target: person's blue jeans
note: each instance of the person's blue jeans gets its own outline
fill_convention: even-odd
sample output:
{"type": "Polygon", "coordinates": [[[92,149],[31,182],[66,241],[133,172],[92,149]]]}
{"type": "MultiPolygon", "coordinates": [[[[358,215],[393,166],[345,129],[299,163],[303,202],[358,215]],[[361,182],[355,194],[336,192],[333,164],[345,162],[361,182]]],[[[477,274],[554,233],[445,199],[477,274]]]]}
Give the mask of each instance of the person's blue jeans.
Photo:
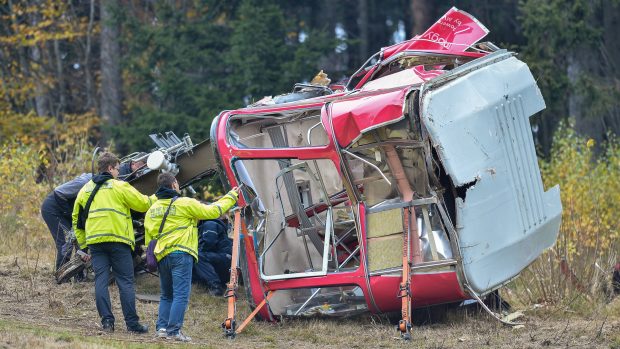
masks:
{"type": "Polygon", "coordinates": [[[160,279],[160,287],[161,291],[158,318],[156,326],[156,330],[166,328],[168,335],[174,335],[178,334],[183,324],[185,312],[188,306],[191,289],[192,270],[194,259],[190,254],[176,251],[168,255],[158,262],[158,266],[160,279]]]}
{"type": "Polygon", "coordinates": [[[102,323],[108,321],[114,322],[114,317],[112,313],[108,287],[110,280],[110,267],[112,269],[119,292],[119,296],[126,325],[129,328],[133,328],[139,325],[139,318],[136,311],[135,300],[134,277],[133,259],[131,253],[131,247],[125,243],[115,242],[93,244],[88,246],[92,257],[92,265],[95,272],[95,290],[96,304],[102,323]]]}

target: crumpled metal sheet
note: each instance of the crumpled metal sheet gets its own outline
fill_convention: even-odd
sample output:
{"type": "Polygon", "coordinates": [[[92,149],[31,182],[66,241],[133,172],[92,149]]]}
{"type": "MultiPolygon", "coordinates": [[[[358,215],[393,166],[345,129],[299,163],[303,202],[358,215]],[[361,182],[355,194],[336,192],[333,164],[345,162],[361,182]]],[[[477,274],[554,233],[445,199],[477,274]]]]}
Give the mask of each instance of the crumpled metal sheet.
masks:
{"type": "Polygon", "coordinates": [[[363,133],[398,121],[403,118],[403,104],[408,89],[400,89],[400,90],[385,92],[381,94],[371,94],[351,99],[337,101],[333,103],[331,108],[332,122],[337,140],[341,147],[346,147],[359,139],[363,133]]]}
{"type": "Polygon", "coordinates": [[[404,42],[387,47],[383,49],[383,60],[400,52],[407,50],[440,50],[449,53],[455,53],[462,52],[481,39],[489,33],[489,30],[471,15],[454,7],[453,7],[426,31],[422,34],[404,42]]]}
{"type": "Polygon", "coordinates": [[[456,227],[458,234],[464,274],[468,283],[475,292],[483,294],[499,286],[519,273],[556,240],[561,218],[561,205],[558,185],[544,193],[528,117],[545,108],[544,101],[533,77],[525,64],[506,52],[498,52],[451,72],[456,78],[451,80],[448,73],[439,78],[445,82],[423,88],[421,106],[421,116],[444,167],[455,185],[465,188],[465,196],[457,198],[456,227]]]}

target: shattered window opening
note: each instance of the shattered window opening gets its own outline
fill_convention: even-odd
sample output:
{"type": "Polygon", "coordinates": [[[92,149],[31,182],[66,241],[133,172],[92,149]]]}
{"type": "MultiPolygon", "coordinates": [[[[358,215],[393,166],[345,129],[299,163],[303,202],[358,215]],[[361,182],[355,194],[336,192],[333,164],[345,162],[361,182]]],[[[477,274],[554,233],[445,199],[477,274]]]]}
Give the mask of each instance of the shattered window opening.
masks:
{"type": "MultiPolygon", "coordinates": [[[[426,148],[427,140],[422,136],[418,118],[410,113],[408,118],[363,134],[360,139],[344,151],[345,165],[353,180],[353,186],[368,209],[367,222],[367,236],[369,269],[373,272],[398,268],[402,263],[403,235],[405,231],[403,203],[413,200],[419,202],[415,204],[415,225],[411,232],[417,232],[417,241],[411,240],[411,249],[414,263],[436,262],[452,259],[453,255],[449,239],[433,200],[439,200],[431,189],[429,176],[433,174],[427,169],[426,148]]],[[[443,193],[443,188],[438,186],[437,190],[443,193]]]]}
{"type": "Polygon", "coordinates": [[[329,143],[327,134],[321,122],[321,109],[311,109],[288,113],[250,116],[246,115],[232,116],[228,122],[229,132],[229,142],[234,145],[240,148],[250,148],[263,149],[289,147],[295,148],[298,147],[323,146],[329,143]]]}
{"type": "Polygon", "coordinates": [[[284,307],[284,315],[289,316],[300,316],[307,317],[324,316],[328,317],[339,316],[350,316],[362,313],[367,311],[367,304],[362,290],[358,285],[347,286],[312,288],[291,289],[286,291],[290,293],[292,303],[284,307]]]}
{"type": "Polygon", "coordinates": [[[266,218],[263,225],[262,242],[258,249],[261,272],[267,279],[281,279],[314,275],[323,275],[329,272],[334,272],[357,269],[360,264],[360,253],[356,223],[349,198],[336,167],[331,160],[321,159],[302,161],[295,159],[255,159],[243,161],[249,175],[253,178],[257,195],[265,206],[266,218]]]}

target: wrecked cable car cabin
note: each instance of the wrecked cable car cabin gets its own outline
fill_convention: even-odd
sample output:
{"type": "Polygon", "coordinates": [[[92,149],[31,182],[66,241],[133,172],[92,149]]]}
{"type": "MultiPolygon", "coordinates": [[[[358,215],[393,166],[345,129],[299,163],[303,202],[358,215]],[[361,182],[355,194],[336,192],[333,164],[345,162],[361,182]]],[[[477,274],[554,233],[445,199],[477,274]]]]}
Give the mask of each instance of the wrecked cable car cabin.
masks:
{"type": "Polygon", "coordinates": [[[249,107],[221,113],[212,124],[211,141],[224,181],[231,186],[243,184],[240,215],[244,228],[240,237],[240,268],[251,307],[255,307],[270,294],[268,304],[259,311],[260,317],[321,315],[341,316],[364,312],[408,311],[409,305],[417,307],[483,297],[513,279],[556,240],[562,214],[558,186],[544,191],[528,118],[546,107],[530,70],[515,54],[479,41],[488,31],[470,15],[453,8],[423,35],[382,50],[353,76],[346,88],[336,92],[327,85],[298,85],[292,94],[265,99],[249,107]]]}

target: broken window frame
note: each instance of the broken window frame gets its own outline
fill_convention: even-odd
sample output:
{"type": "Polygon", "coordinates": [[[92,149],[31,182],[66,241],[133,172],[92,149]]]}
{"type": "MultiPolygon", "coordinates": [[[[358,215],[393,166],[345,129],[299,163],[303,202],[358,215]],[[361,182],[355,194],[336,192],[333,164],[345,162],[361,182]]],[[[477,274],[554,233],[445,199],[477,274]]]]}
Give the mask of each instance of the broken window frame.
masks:
{"type": "Polygon", "coordinates": [[[423,51],[410,50],[406,50],[390,57],[384,61],[379,63],[377,69],[373,72],[368,81],[372,81],[379,78],[383,77],[417,66],[422,66],[433,69],[438,66],[451,66],[450,70],[480,57],[476,56],[439,53],[431,53],[423,51]]]}
{"type": "MultiPolygon", "coordinates": [[[[414,148],[423,148],[425,144],[421,141],[413,140],[385,140],[366,144],[356,147],[351,146],[345,149],[340,149],[344,156],[343,157],[343,163],[349,173],[351,174],[353,183],[352,188],[361,201],[367,202],[368,200],[359,189],[359,187],[355,181],[361,179],[356,179],[353,174],[354,172],[350,163],[348,156],[354,157],[373,168],[374,170],[379,172],[379,174],[387,184],[391,186],[394,180],[390,172],[389,176],[376,165],[369,160],[356,153],[356,151],[374,148],[381,152],[382,158],[387,158],[382,146],[390,145],[393,146],[397,149],[401,147],[414,148]]],[[[370,205],[369,209],[388,203],[399,198],[395,197],[370,205]]],[[[398,187],[394,188],[398,191],[398,187]]]]}
{"type": "Polygon", "coordinates": [[[294,148],[317,147],[323,147],[328,145],[329,141],[326,130],[321,121],[321,114],[322,106],[301,109],[297,109],[290,111],[283,111],[279,113],[269,113],[261,114],[259,113],[251,115],[241,114],[232,115],[227,121],[227,131],[228,143],[240,149],[265,149],[263,150],[283,148],[282,146],[274,145],[271,138],[271,146],[262,147],[251,144],[245,144],[244,141],[260,137],[270,137],[269,131],[256,133],[243,137],[238,136],[238,129],[253,123],[258,125],[261,131],[272,128],[280,128],[282,133],[286,138],[282,139],[286,147],[294,148]],[[305,121],[317,118],[318,122],[304,130],[306,135],[301,134],[301,139],[307,143],[297,146],[290,145],[290,140],[287,136],[287,125],[299,122],[305,121]],[[312,144],[311,135],[316,128],[321,128],[325,136],[325,141],[320,144],[312,144]],[[266,124],[270,121],[274,122],[265,126],[260,124],[266,124]],[[235,125],[236,122],[240,122],[243,124],[235,125]]]}
{"type": "MultiPolygon", "coordinates": [[[[432,259],[425,260],[426,252],[423,247],[423,229],[418,231],[422,262],[413,265],[418,268],[436,267],[442,265],[453,265],[457,263],[458,253],[455,249],[450,227],[451,222],[445,222],[443,211],[439,206],[443,205],[438,195],[429,187],[426,195],[422,197],[414,197],[412,201],[404,202],[400,199],[400,191],[396,186],[397,195],[372,204],[367,208],[367,215],[387,210],[410,207],[416,207],[416,221],[422,216],[422,226],[426,227],[428,215],[434,205],[442,233],[447,238],[451,256],[447,258],[438,257],[435,237],[430,238],[427,231],[426,237],[428,246],[431,250],[432,259]]],[[[422,148],[426,155],[427,149],[426,139],[396,139],[382,140],[375,134],[376,142],[366,144],[358,146],[354,143],[345,149],[341,149],[343,156],[343,165],[346,171],[351,174],[352,188],[363,203],[368,201],[367,196],[362,193],[354,177],[349,157],[353,157],[365,163],[380,173],[383,180],[390,184],[390,179],[394,180],[390,173],[383,172],[379,167],[354,152],[374,148],[380,151],[383,159],[386,155],[383,146],[389,145],[395,148],[422,148]]],[[[371,274],[382,274],[403,268],[401,267],[394,267],[372,271],[371,274]]]]}
{"type": "MultiPolygon", "coordinates": [[[[326,296],[334,298],[333,296],[339,294],[338,300],[346,299],[345,293],[352,294],[359,299],[354,299],[350,302],[341,302],[336,304],[348,304],[359,308],[355,309],[347,309],[350,311],[344,316],[349,316],[368,311],[368,304],[363,289],[357,284],[340,285],[316,287],[308,287],[293,289],[285,289],[285,290],[299,293],[307,291],[311,294],[301,303],[293,303],[285,306],[285,312],[284,316],[292,317],[330,315],[340,312],[335,310],[333,313],[320,313],[310,315],[306,314],[311,308],[330,306],[335,304],[327,299],[320,301],[315,301],[315,305],[310,303],[322,293],[326,296]],[[302,304],[297,308],[293,307],[299,304],[302,304]],[[361,295],[356,295],[356,293],[361,293],[361,295]]],[[[337,315],[342,316],[342,314],[337,315]]]]}
{"type": "MultiPolygon", "coordinates": [[[[326,204],[324,223],[319,216],[321,212],[316,212],[313,216],[325,227],[323,231],[323,244],[321,269],[295,273],[267,275],[264,270],[266,255],[280,236],[285,232],[287,217],[283,201],[278,199],[282,213],[281,222],[282,226],[276,236],[268,242],[262,241],[264,248],[261,252],[258,259],[261,278],[265,280],[278,280],[312,276],[322,276],[332,272],[348,271],[359,268],[361,259],[360,253],[361,249],[357,224],[351,206],[337,207],[344,202],[338,202],[335,207],[329,198],[334,195],[346,195],[346,200],[350,200],[349,194],[346,188],[330,196],[326,188],[317,161],[329,159],[314,159],[300,162],[282,169],[275,177],[276,187],[278,192],[277,197],[281,197],[280,188],[283,186],[278,184],[285,174],[297,170],[305,169],[318,184],[321,192],[321,199],[310,206],[300,208],[305,210],[318,204],[326,204]],[[339,223],[334,216],[338,210],[346,210],[353,218],[344,222],[352,225],[342,234],[337,236],[334,229],[335,224],[339,223]],[[343,243],[353,232],[356,236],[357,244],[353,249],[348,247],[343,243]],[[342,262],[338,262],[338,249],[340,245],[348,255],[342,262]],[[354,259],[358,264],[345,268],[346,264],[354,259]],[[314,172],[310,166],[310,162],[314,167],[314,172]]],[[[296,233],[302,237],[304,246],[311,269],[313,268],[307,244],[306,234],[296,233]]],[[[281,159],[259,159],[263,160],[283,160],[281,159]]]]}

